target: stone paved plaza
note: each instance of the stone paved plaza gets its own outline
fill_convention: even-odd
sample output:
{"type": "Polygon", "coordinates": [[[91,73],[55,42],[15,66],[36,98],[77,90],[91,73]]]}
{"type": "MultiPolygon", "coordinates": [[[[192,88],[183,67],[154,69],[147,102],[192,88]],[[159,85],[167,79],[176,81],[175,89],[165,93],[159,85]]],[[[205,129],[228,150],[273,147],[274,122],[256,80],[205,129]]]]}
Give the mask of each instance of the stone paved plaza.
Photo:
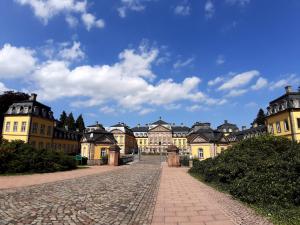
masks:
{"type": "Polygon", "coordinates": [[[76,224],[135,225],[161,225],[165,224],[182,225],[226,225],[239,224],[243,225],[262,224],[267,225],[271,224],[240,203],[234,200],[229,196],[219,192],[196,180],[189,175],[186,168],[167,168],[166,163],[160,164],[160,157],[149,156],[144,158],[141,162],[104,171],[100,173],[42,184],[24,187],[20,187],[0,190],[0,225],[14,224],[68,224],[72,225],[76,224]]]}

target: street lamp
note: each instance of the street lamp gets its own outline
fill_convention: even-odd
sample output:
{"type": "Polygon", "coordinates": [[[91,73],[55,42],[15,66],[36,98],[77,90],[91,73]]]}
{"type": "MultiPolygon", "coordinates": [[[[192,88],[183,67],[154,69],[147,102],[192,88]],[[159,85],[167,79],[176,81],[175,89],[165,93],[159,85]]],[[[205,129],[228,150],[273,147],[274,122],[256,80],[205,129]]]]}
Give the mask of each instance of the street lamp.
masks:
{"type": "Polygon", "coordinates": [[[160,162],[162,162],[162,151],[160,145],[161,147],[161,142],[159,140],[159,144],[160,156],[160,162]]]}

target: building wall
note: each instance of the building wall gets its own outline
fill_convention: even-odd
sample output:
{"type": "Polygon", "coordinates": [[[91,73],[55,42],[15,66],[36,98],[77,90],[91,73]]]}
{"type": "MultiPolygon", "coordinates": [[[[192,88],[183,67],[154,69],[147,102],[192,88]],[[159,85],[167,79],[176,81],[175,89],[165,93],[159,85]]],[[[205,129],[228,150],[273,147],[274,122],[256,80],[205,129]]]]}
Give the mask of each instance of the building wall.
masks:
{"type": "Polygon", "coordinates": [[[100,145],[95,145],[94,152],[94,158],[92,159],[96,160],[101,159],[101,154],[102,150],[104,150],[106,154],[107,157],[109,154],[109,149],[110,145],[104,144],[98,144],[100,145]]]}
{"type": "Polygon", "coordinates": [[[136,137],[136,140],[138,148],[139,149],[143,152],[146,152],[148,148],[148,138],[146,137],[136,137]]]}
{"type": "Polygon", "coordinates": [[[65,152],[66,153],[76,153],[80,151],[80,149],[79,142],[75,140],[59,139],[53,139],[52,149],[57,150],[61,150],[65,152]]]}
{"type": "Polygon", "coordinates": [[[276,136],[282,136],[292,139],[292,134],[291,119],[288,111],[284,111],[286,112],[281,112],[267,117],[266,121],[268,132],[276,136]],[[284,121],[286,120],[288,121],[289,129],[290,130],[285,130],[284,125],[284,121]],[[279,123],[280,127],[280,133],[279,130],[277,128],[277,123],[279,123]],[[272,130],[273,128],[273,132],[272,130]]]}
{"type": "Polygon", "coordinates": [[[191,153],[194,158],[199,158],[198,155],[198,151],[199,149],[203,149],[203,158],[199,160],[205,160],[205,159],[213,157],[213,156],[212,152],[214,147],[213,144],[207,143],[198,143],[200,144],[196,143],[198,144],[193,144],[189,145],[191,146],[191,153]]]}
{"type": "Polygon", "coordinates": [[[296,141],[300,142],[300,127],[298,127],[297,120],[298,119],[300,119],[300,109],[298,109],[292,112],[292,117],[294,122],[295,130],[295,137],[296,141]]]}
{"type": "Polygon", "coordinates": [[[90,150],[93,150],[94,146],[94,144],[90,143],[81,143],[81,156],[86,157],[89,159],[90,159],[90,154],[89,156],[90,150]]]}
{"type": "Polygon", "coordinates": [[[5,116],[3,126],[3,130],[2,135],[3,139],[5,139],[9,141],[16,140],[21,140],[25,142],[26,143],[28,143],[28,138],[30,123],[30,116],[5,116]],[[15,122],[19,123],[18,124],[17,131],[15,132],[13,131],[14,123],[15,122]],[[21,131],[21,127],[23,122],[26,122],[25,131],[21,131]],[[6,126],[7,122],[10,122],[10,127],[9,131],[6,131],[6,126]]]}
{"type": "Polygon", "coordinates": [[[230,144],[217,144],[216,146],[217,150],[217,154],[219,154],[224,151],[228,149],[229,145],[230,144]]]}
{"type": "Polygon", "coordinates": [[[181,150],[187,151],[188,149],[188,147],[187,138],[183,137],[173,137],[172,140],[173,140],[173,144],[178,148],[181,150]]]}

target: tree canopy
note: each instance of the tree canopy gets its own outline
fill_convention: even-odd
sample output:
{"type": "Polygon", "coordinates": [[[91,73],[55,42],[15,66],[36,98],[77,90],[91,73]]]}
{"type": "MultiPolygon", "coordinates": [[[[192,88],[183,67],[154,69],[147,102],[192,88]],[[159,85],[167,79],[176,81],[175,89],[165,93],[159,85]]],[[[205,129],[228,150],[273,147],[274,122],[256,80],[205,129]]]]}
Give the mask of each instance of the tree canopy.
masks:
{"type": "Polygon", "coordinates": [[[260,108],[257,115],[256,120],[255,118],[252,124],[256,124],[255,123],[258,125],[264,125],[265,123],[265,116],[266,116],[263,109],[260,108]]]}

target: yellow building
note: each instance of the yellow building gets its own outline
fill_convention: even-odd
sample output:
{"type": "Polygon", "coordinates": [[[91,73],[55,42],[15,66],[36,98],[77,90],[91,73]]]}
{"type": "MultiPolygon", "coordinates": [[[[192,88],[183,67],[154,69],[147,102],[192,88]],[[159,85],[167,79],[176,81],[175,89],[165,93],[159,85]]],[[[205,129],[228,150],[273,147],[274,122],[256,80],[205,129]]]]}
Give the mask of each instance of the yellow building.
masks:
{"type": "Polygon", "coordinates": [[[113,134],[105,130],[105,129],[102,125],[97,123],[96,125],[92,126],[88,126],[82,137],[81,142],[81,155],[88,158],[88,164],[91,165],[100,165],[101,163],[101,159],[108,157],[109,152],[109,148],[113,145],[115,145],[117,142],[114,137],[113,134]]]}
{"type": "Polygon", "coordinates": [[[292,91],[291,86],[285,87],[286,93],[280,97],[270,102],[267,109],[266,124],[268,132],[276,136],[282,136],[290,139],[296,141],[300,142],[300,87],[297,92],[292,91]]]}
{"type": "Polygon", "coordinates": [[[7,112],[4,116],[4,121],[3,125],[2,138],[9,141],[16,140],[21,140],[32,145],[32,146],[36,148],[55,149],[64,151],[68,153],[74,153],[79,151],[79,141],[80,137],[79,133],[75,132],[69,132],[65,130],[64,131],[60,129],[55,126],[55,121],[51,108],[37,101],[36,100],[37,94],[32,94],[28,100],[17,103],[12,104],[9,108],[7,112]],[[60,134],[63,132],[63,135],[60,134]]]}
{"type": "Polygon", "coordinates": [[[119,123],[114,125],[107,128],[105,129],[108,131],[112,133],[114,137],[117,142],[117,144],[120,148],[120,153],[123,154],[130,154],[137,150],[138,146],[137,143],[137,139],[136,141],[133,131],[124,123],[120,123],[119,121],[119,123]]]}
{"type": "Polygon", "coordinates": [[[228,148],[229,144],[228,140],[225,136],[223,132],[218,131],[214,130],[210,127],[210,123],[200,123],[198,122],[193,125],[189,134],[187,138],[188,138],[188,142],[190,146],[190,152],[193,157],[193,158],[197,158],[200,160],[202,160],[216,156],[228,148]]]}

